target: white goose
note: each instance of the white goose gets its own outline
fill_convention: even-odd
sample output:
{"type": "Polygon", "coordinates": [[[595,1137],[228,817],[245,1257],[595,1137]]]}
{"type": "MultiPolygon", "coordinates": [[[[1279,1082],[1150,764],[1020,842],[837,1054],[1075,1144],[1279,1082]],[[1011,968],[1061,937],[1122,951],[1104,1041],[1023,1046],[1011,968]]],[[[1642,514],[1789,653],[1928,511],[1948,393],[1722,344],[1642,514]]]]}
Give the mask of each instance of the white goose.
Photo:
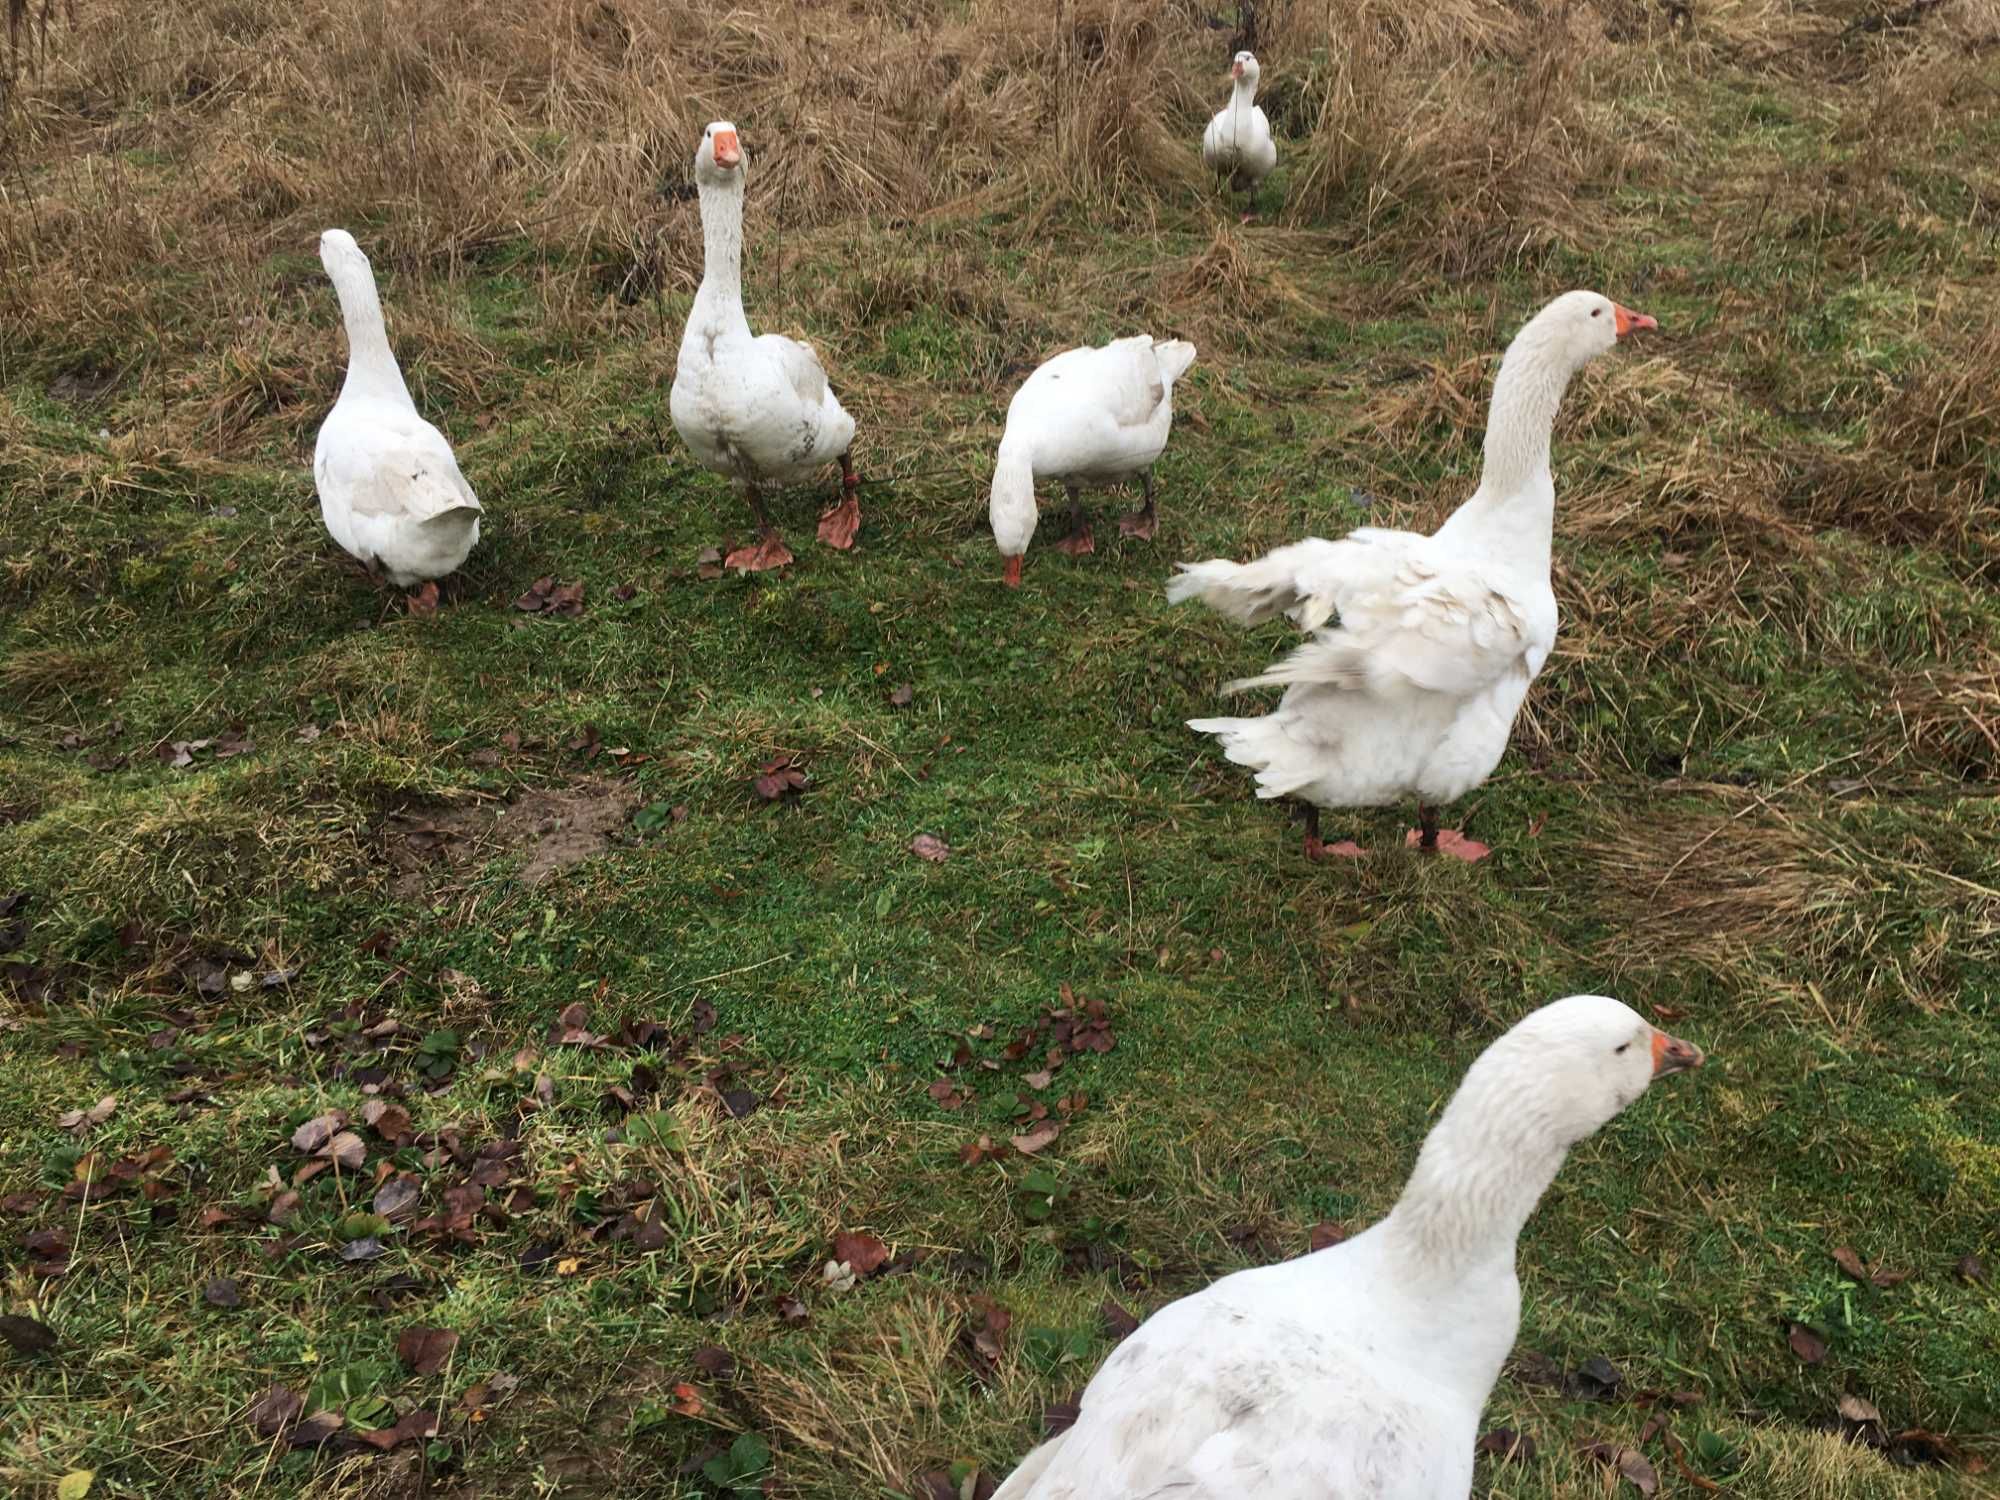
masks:
{"type": "Polygon", "coordinates": [[[741,292],[742,222],[747,162],[734,124],[719,120],[707,126],[694,160],[705,241],[704,275],[686,325],[670,397],[671,419],[683,440],[701,464],[732,479],[745,494],[761,531],[758,543],[730,552],[724,566],[748,572],[781,567],[793,557],[763,509],[760,490],[802,483],[837,459],[844,475],[841,498],[820,514],[818,535],[828,546],[851,548],[860,525],[856,475],[849,456],[856,425],[832,391],[813,348],[783,335],[752,336],[744,311],[741,292]]]}
{"type": "Polygon", "coordinates": [[[477,540],[482,508],[441,432],[418,414],[389,344],[372,268],[351,233],[331,228],[320,236],[320,257],[340,300],[349,351],[348,369],[340,394],[317,435],[313,471],[325,526],[341,548],[402,589],[441,578],[459,567],[477,540]]]}
{"type": "Polygon", "coordinates": [[[1482,1052],[1423,1145],[1412,1175],[1388,1218],[1350,1240],[1285,1263],[1239,1272],[1157,1311],[1110,1355],[1084,1391],[1076,1425],[1029,1454],[993,1500],[1329,1500],[1467,1500],[1481,1411],[1519,1331],[1520,1292],[1515,1265],[1518,1235],[1570,1149],[1634,1102],[1655,1077],[1701,1065],[1701,1049],[1658,1031],[1623,1004],[1601,996],[1571,996],[1534,1011],[1482,1052]]]}
{"type": "MultiPolygon", "coordinates": [[[[1306,804],[1308,856],[1329,852],[1318,838],[1318,809],[1376,806],[1416,797],[1421,828],[1409,837],[1428,852],[1440,848],[1436,804],[1452,802],[1483,782],[1503,756],[1514,718],[1554,643],[1558,616],[1550,578],[1554,490],[1548,459],[1554,416],[1572,374],[1623,336],[1657,324],[1591,291],[1571,291],[1555,299],[1524,326],[1508,347],[1495,380],[1479,487],[1433,535],[1364,527],[1337,541],[1307,538],[1245,565],[1219,559],[1183,565],[1166,589],[1170,603],[1195,598],[1245,626],[1285,612],[1315,637],[1267,672],[1226,685],[1225,691],[1284,684],[1278,708],[1260,717],[1192,719],[1189,727],[1217,736],[1230,760],[1254,768],[1259,798],[1294,797],[1306,804]]],[[[1483,857],[1487,847],[1453,833],[1443,848],[1468,860],[1483,857]]],[[[1329,851],[1354,856],[1362,851],[1345,840],[1329,851]]]]}
{"type": "Polygon", "coordinates": [[[1034,371],[1013,398],[996,458],[988,514],[1005,567],[1004,580],[1009,587],[1020,586],[1022,558],[1037,524],[1036,480],[1055,479],[1064,485],[1070,500],[1072,532],[1058,547],[1075,555],[1094,548],[1078,495],[1078,487],[1114,485],[1138,474],[1143,482],[1144,506],[1120,520],[1122,534],[1143,538],[1154,536],[1157,521],[1150,468],[1164,449],[1172,426],[1174,385],[1191,365],[1197,352],[1191,343],[1136,335],[1098,347],[1078,347],[1052,357],[1034,371]]]}
{"type": "Polygon", "coordinates": [[[1265,112],[1254,103],[1260,72],[1256,57],[1246,50],[1236,53],[1229,73],[1233,81],[1231,103],[1213,117],[1203,134],[1203,160],[1213,172],[1229,178],[1232,189],[1254,195],[1255,187],[1273,170],[1278,155],[1265,112]]]}

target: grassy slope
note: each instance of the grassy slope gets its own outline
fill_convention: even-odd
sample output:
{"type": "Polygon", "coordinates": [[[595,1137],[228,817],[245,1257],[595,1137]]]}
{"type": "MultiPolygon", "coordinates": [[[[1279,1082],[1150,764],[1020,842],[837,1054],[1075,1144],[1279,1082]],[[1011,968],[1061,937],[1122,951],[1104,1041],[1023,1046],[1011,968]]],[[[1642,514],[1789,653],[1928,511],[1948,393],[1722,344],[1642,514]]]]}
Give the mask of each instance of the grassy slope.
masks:
{"type": "MultiPolygon", "coordinates": [[[[1675,120],[1675,172],[1592,196],[1607,233],[1463,277],[1408,280],[1311,223],[1236,230],[1196,194],[1162,192],[1144,234],[1084,214],[836,228],[788,245],[781,292],[753,240],[753,310],[818,336],[863,422],[869,472],[944,472],[871,492],[864,548],[758,581],[694,576],[734,503],[659,431],[682,290],[581,337],[536,315],[592,266],[525,241],[492,245],[446,282],[389,274],[392,337],[491,510],[459,597],[430,620],[395,618],[329,555],[300,456],[335,369],[330,353],[210,461],[94,437],[161,398],[150,385],[83,408],[44,394],[60,355],[46,335],[6,392],[2,886],[34,892],[21,959],[70,966],[60,1000],[1,1003],[0,1188],[61,1184],[74,1154],[55,1116],[115,1091],[119,1109],[89,1140],[107,1158],[166,1144],[179,1219],[157,1224],[131,1195],[4,1221],[10,1310],[27,1310],[19,1231],[58,1222],[78,1232],[74,1265],[41,1293],[61,1354],[0,1362],[0,1475],[31,1490],[80,1465],[112,1493],[357,1492],[418,1483],[415,1451],[352,1464],[268,1450],[239,1416],[257,1390],[351,1367],[402,1406],[504,1370],[520,1390],[476,1425],[454,1417],[434,1477],[469,1494],[672,1492],[674,1467],[714,1436],[695,1421],[633,1422],[711,1341],[742,1363],[710,1414],[770,1438],[789,1493],[867,1494],[961,1454],[1003,1471],[1105,1350],[1095,1308],[1109,1290],[1143,1306],[1387,1209],[1428,1119],[1493,1030],[1550,995],[1600,988],[1667,1010],[1716,1057],[1579,1150],[1526,1235],[1524,1346],[1707,1398],[1678,1431],[1714,1430],[1746,1458],[1738,1493],[1838,1497],[1959,1492],[1806,1433],[1851,1389],[1901,1424],[1978,1437],[2000,1412],[2000,1302],[1951,1273],[1968,1251],[1996,1260],[1997,1131],[1991,700],[1967,695],[2000,644],[1988,562],[1962,531],[1899,532],[1851,464],[1882,396],[1950,355],[1960,320],[1993,317],[1986,232],[1948,201],[2000,142],[1989,114],[1937,149],[1934,213],[1842,228],[1793,176],[1853,153],[1812,81],[1667,73],[1601,102],[1627,131],[1675,120]],[[1561,643],[1509,762],[1463,810],[1500,853],[1474,870],[1395,858],[1310,869],[1284,820],[1179,725],[1223,680],[1283,648],[1161,604],[1171,560],[1246,551],[1367,517],[1428,525],[1470,482],[1489,356],[1545,294],[1596,284],[1657,316],[1668,333],[1585,374],[1559,433],[1561,643]],[[307,1189],[294,1252],[268,1259],[251,1224],[198,1231],[200,1206],[246,1203],[304,1117],[361,1096],[303,1030],[358,996],[419,1031],[454,1026],[468,1054],[447,1089],[408,1101],[418,1127],[519,1128],[537,1204],[456,1253],[402,1236],[369,1268],[336,1260],[332,1226],[357,1193],[325,1177],[307,1189]],[[1210,327],[1161,476],[1164,535],[1073,561],[1038,546],[1019,596],[1004,594],[983,520],[983,463],[1018,362],[1070,339],[1177,321],[1210,327]],[[636,753],[639,796],[689,816],[527,890],[504,859],[397,882],[382,858],[384,816],[615,770],[565,747],[586,727],[636,753]],[[958,1145],[1006,1126],[995,1079],[959,1114],[924,1093],[956,1032],[1030,1022],[1063,984],[1111,1003],[1118,1047],[1058,1075],[1091,1103],[1048,1156],[1066,1196],[1045,1225],[1026,1219],[1020,1162],[960,1166],[958,1145]],[[601,1092],[630,1073],[629,1051],[544,1051],[555,1104],[525,1115],[510,1058],[579,998],[603,1021],[717,1009],[690,1077],[732,1055],[773,1105],[733,1122],[697,1087],[680,1098],[686,1157],[602,1145],[601,1092]],[[656,1254],[585,1239],[588,1200],[633,1170],[656,1172],[673,1233],[656,1254]],[[863,1224],[924,1263],[842,1297],[816,1288],[831,1233],[863,1224]],[[284,989],[204,998],[174,973],[173,955],[228,946],[302,972],[284,989]],[[986,1385],[951,1350],[975,1293],[1013,1309],[1013,1345],[986,1385]],[[465,1338],[444,1376],[405,1378],[390,1351],[407,1322],[444,1322],[465,1338]],[[814,787],[797,807],[754,807],[746,779],[779,748],[803,753],[814,787]],[[508,603],[540,573],[587,583],[581,619],[526,619],[508,603]],[[149,747],[234,726],[256,751],[177,772],[149,747]],[[477,370],[435,363],[395,314],[416,298],[477,370]],[[1827,1255],[1838,1244],[1913,1276],[1889,1291],[1846,1284],[1827,1255]],[[1809,1371],[1785,1348],[1786,1319],[1825,1330],[1833,1354],[1809,1371]],[[572,1275],[518,1271],[521,1246],[556,1238],[572,1275]],[[57,743],[72,731],[132,758],[103,773],[57,743]],[[1079,1358],[1054,1356],[1029,1327],[1089,1330],[1079,1358]],[[394,1270],[425,1284],[384,1314],[369,1295],[394,1270]],[[202,1305],[212,1276],[242,1281],[240,1310],[202,1305]],[[918,831],[952,844],[940,867],[905,852],[918,831]],[[796,1290],[813,1320],[781,1326],[772,1299],[796,1290]],[[192,1064],[214,1102],[169,1104],[192,1064]],[[1821,456],[1820,498],[1783,488],[1821,456]],[[1754,209],[1773,180],[1801,196],[1754,209]],[[394,962],[358,948],[386,928],[394,962]]],[[[1601,1493],[1566,1439],[1635,1435],[1645,1415],[1501,1383],[1492,1414],[1541,1438],[1543,1458],[1481,1479],[1510,1500],[1601,1493]]],[[[331,301],[296,253],[263,265],[287,323],[332,341],[331,301]]],[[[1400,827],[1385,813],[1357,830],[1386,849],[1400,827]]]]}

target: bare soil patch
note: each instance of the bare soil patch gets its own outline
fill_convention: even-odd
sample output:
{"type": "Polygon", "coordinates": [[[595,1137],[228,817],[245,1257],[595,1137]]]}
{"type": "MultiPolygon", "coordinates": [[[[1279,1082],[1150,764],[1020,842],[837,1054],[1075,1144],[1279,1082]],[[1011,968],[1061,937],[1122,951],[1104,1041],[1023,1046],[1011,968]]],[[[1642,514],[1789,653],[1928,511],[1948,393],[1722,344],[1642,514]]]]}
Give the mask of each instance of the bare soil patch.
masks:
{"type": "Polygon", "coordinates": [[[393,888],[398,896],[414,899],[436,884],[441,870],[458,873],[475,869],[498,857],[525,853],[527,859],[518,876],[527,886],[537,886],[559,871],[603,852],[628,823],[639,799],[635,788],[619,781],[591,778],[567,787],[525,790],[510,802],[483,802],[460,806],[403,810],[390,814],[380,829],[387,857],[396,874],[393,888]]]}

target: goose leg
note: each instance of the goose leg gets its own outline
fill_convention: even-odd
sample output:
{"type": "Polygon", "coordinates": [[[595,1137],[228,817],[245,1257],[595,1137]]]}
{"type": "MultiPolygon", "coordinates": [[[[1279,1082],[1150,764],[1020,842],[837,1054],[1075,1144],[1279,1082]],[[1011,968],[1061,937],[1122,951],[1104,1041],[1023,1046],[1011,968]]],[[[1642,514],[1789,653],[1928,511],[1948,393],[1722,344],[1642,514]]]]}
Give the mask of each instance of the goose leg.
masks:
{"type": "Polygon", "coordinates": [[[843,551],[853,547],[861,524],[861,516],[856,495],[859,482],[848,452],[840,456],[842,471],[841,497],[821,513],[818,524],[818,539],[827,545],[843,551]]]}
{"type": "Polygon", "coordinates": [[[1468,863],[1477,862],[1491,853],[1490,846],[1465,836],[1460,830],[1440,830],[1438,826],[1438,808],[1419,803],[1419,827],[1408,831],[1405,845],[1426,854],[1445,854],[1468,863]]]}
{"type": "Polygon", "coordinates": [[[1120,531],[1122,535],[1147,541],[1156,535],[1157,519],[1153,487],[1150,471],[1142,473],[1143,497],[1144,503],[1141,509],[1120,518],[1120,531]]]}
{"type": "Polygon", "coordinates": [[[766,514],[756,488],[750,487],[745,491],[759,529],[758,543],[733,550],[724,559],[725,569],[749,572],[763,571],[785,566],[793,561],[793,555],[766,514]]]}
{"type": "Polygon", "coordinates": [[[1067,537],[1055,544],[1056,549],[1072,556],[1094,553],[1094,542],[1090,528],[1084,516],[1077,487],[1066,484],[1065,488],[1070,502],[1071,532],[1067,537]]]}
{"type": "Polygon", "coordinates": [[[1315,860],[1330,857],[1361,858],[1367,852],[1352,840],[1342,840],[1330,845],[1323,843],[1320,837],[1320,809],[1317,804],[1306,802],[1298,804],[1303,813],[1304,831],[1304,852],[1307,858],[1315,860]]]}

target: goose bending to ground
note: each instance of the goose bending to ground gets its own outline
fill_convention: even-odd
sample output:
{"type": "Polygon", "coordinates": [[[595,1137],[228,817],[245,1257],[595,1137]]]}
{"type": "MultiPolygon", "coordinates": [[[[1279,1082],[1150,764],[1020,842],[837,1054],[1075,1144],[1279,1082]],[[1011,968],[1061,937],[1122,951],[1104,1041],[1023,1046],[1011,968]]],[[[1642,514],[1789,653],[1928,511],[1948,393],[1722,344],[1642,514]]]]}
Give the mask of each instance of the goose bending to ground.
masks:
{"type": "Polygon", "coordinates": [[[1085,1389],[1077,1423],[1027,1456],[994,1500],[1233,1500],[1250,1495],[1262,1500],[1467,1500],[1481,1411],[1519,1331],[1520,1291],[1515,1265],[1518,1236],[1570,1149],[1633,1103],[1656,1077],[1701,1065],[1701,1049],[1658,1031],[1618,1000],[1574,995],[1534,1011],[1481,1053],[1420,1150],[1412,1175],[1388,1217],[1353,1239],[1285,1263],[1239,1272],[1157,1311],[1111,1354],[1085,1389]]]}
{"type": "Polygon", "coordinates": [[[719,120],[707,126],[694,160],[705,243],[704,274],[684,331],[669,403],[674,425],[691,452],[705,466],[732,479],[746,496],[760,530],[758,543],[731,551],[724,561],[727,568],[754,572],[786,565],[794,558],[764,510],[760,491],[805,482],[832,461],[842,469],[842,495],[819,516],[818,538],[834,548],[851,548],[859,528],[858,483],[850,452],[856,425],[832,391],[813,348],[781,334],[751,335],[741,296],[742,218],[747,162],[734,124],[719,120]]]}
{"type": "MultiPolygon", "coordinates": [[[[1212,171],[1229,179],[1230,188],[1253,196],[1257,185],[1273,170],[1278,155],[1265,112],[1254,103],[1260,72],[1256,57],[1247,50],[1235,54],[1229,74],[1233,81],[1231,102],[1211,119],[1203,138],[1203,159],[1212,171]]],[[[1254,216],[1246,212],[1245,223],[1254,216]]]]}
{"type": "Polygon", "coordinates": [[[317,435],[313,471],[324,523],[337,543],[366,567],[402,589],[424,583],[430,602],[435,603],[435,581],[458,568],[478,539],[482,505],[460,471],[447,439],[418,413],[390,347],[371,264],[349,232],[330,228],[320,236],[320,259],[338,294],[349,348],[348,370],[338,398],[317,435]]]}
{"type": "Polygon", "coordinates": [[[990,524],[1004,561],[1006,585],[1019,588],[1023,556],[1039,519],[1034,484],[1049,478],[1063,483],[1070,502],[1071,534],[1056,547],[1075,556],[1095,548],[1078,496],[1079,487],[1112,485],[1140,475],[1144,500],[1143,508],[1120,519],[1121,533],[1150,539],[1158,525],[1150,469],[1166,446],[1172,423],[1174,385],[1196,358],[1193,344],[1138,335],[1097,347],[1078,347],[1052,357],[1031,374],[1012,400],[996,460],[989,505],[990,524]]]}
{"type": "Polygon", "coordinates": [[[1277,708],[1261,717],[1193,719],[1189,727],[1216,736],[1230,760],[1254,769],[1259,798],[1297,798],[1306,805],[1306,854],[1363,852],[1349,840],[1329,847],[1319,841],[1319,809],[1382,806],[1413,796],[1420,804],[1416,846],[1477,860],[1488,848],[1453,832],[1440,844],[1436,809],[1482,784],[1504,753],[1514,719],[1555,640],[1558,614],[1550,577],[1554,490],[1549,464],[1553,419],[1572,374],[1631,332],[1657,324],[1591,291],[1571,291],[1553,300],[1524,326],[1509,345],[1494,383],[1479,486],[1433,535],[1364,527],[1335,542],[1311,537],[1244,564],[1218,559],[1183,565],[1167,587],[1169,602],[1197,599],[1243,626],[1286,613],[1314,638],[1261,675],[1226,684],[1225,692],[1281,684],[1286,690],[1277,708]]]}

